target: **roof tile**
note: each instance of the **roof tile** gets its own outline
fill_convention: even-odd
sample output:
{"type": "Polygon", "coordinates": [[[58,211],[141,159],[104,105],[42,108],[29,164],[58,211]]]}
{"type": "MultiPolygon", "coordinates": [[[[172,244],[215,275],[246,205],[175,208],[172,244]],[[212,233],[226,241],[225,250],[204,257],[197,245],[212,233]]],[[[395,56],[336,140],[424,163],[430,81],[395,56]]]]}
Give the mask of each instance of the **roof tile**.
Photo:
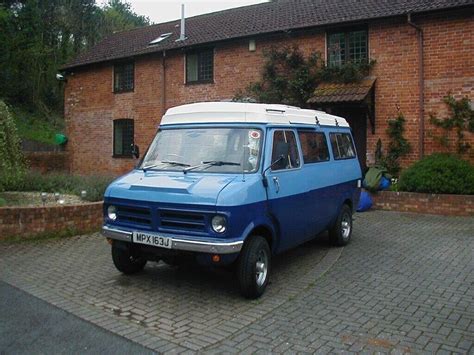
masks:
{"type": "Polygon", "coordinates": [[[376,78],[367,78],[357,83],[322,83],[316,88],[312,97],[308,101],[308,103],[321,103],[344,102],[359,102],[365,99],[375,83],[376,78]]]}
{"type": "Polygon", "coordinates": [[[348,22],[403,15],[409,12],[416,13],[474,5],[474,0],[321,0],[277,0],[277,1],[236,8],[188,18],[186,20],[186,40],[178,42],[180,28],[178,20],[149,26],[112,34],[88,50],[80,54],[62,69],[68,69],[94,63],[167,50],[268,33],[348,22]],[[148,46],[150,42],[162,34],[169,32],[173,33],[169,38],[156,45],[148,46]]]}

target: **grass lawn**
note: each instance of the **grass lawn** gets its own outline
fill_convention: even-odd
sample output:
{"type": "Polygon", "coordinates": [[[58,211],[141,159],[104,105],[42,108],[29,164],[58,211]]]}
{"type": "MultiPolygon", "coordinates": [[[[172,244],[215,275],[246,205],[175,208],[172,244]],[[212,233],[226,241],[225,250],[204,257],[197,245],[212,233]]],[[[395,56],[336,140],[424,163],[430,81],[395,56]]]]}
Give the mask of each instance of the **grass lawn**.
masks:
{"type": "Polygon", "coordinates": [[[55,144],[55,134],[60,133],[64,131],[64,122],[61,116],[55,113],[47,115],[36,112],[20,107],[11,107],[12,112],[14,119],[20,138],[44,143],[49,144],[55,144]]]}

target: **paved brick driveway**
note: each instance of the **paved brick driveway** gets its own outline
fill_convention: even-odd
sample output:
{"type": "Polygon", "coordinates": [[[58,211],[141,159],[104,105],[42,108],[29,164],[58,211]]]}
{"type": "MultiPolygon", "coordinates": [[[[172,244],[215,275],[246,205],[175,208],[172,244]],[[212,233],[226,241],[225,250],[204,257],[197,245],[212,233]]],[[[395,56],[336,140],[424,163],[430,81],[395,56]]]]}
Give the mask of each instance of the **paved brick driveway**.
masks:
{"type": "Polygon", "coordinates": [[[233,278],[228,272],[168,267],[162,263],[149,265],[142,274],[130,277],[120,275],[112,265],[108,246],[99,235],[81,236],[65,240],[34,243],[0,244],[0,279],[89,321],[157,351],[256,352],[374,351],[389,352],[472,352],[474,339],[474,219],[401,214],[386,212],[372,212],[357,215],[353,242],[344,249],[329,248],[324,239],[309,243],[276,259],[272,283],[261,300],[249,301],[240,298],[233,278]]]}

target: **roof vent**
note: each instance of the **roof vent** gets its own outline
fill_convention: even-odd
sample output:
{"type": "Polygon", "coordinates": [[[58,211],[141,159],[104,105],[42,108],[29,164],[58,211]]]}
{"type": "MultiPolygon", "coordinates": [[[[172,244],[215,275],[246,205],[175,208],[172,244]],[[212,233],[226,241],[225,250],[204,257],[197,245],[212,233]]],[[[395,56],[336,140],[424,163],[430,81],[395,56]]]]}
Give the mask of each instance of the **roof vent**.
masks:
{"type": "Polygon", "coordinates": [[[166,39],[172,35],[172,33],[165,33],[163,34],[162,34],[157,38],[150,42],[149,43],[148,45],[153,45],[157,44],[166,39]]]}

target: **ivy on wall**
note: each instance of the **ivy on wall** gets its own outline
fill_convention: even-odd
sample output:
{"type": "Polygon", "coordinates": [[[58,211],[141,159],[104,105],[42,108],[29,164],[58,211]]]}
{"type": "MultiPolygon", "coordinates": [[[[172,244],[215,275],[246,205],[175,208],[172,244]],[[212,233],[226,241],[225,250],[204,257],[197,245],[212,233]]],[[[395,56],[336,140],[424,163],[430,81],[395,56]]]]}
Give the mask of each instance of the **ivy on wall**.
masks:
{"type": "Polygon", "coordinates": [[[430,122],[436,126],[444,129],[444,134],[434,137],[439,143],[447,148],[450,148],[449,137],[450,132],[454,130],[456,134],[456,150],[458,154],[463,154],[468,153],[471,148],[471,145],[465,141],[465,133],[466,131],[474,133],[474,111],[471,106],[470,101],[467,97],[457,100],[450,94],[443,99],[443,100],[450,110],[451,116],[443,118],[438,118],[432,114],[430,116],[430,122]]]}
{"type": "Polygon", "coordinates": [[[252,101],[293,105],[301,107],[307,107],[307,101],[312,95],[318,84],[322,82],[356,82],[367,76],[375,61],[357,64],[350,62],[338,67],[326,66],[320,52],[314,52],[306,57],[297,46],[280,48],[273,47],[264,52],[265,63],[262,72],[261,80],[250,84],[245,90],[238,91],[234,97],[234,101],[252,101]]]}
{"type": "Polygon", "coordinates": [[[25,173],[25,162],[20,145],[20,140],[17,133],[16,127],[14,123],[13,118],[6,104],[0,100],[0,191],[2,191],[5,185],[9,185],[13,182],[23,178],[25,173]]]}
{"type": "Polygon", "coordinates": [[[402,112],[400,110],[396,117],[388,120],[388,127],[386,131],[389,138],[387,152],[383,154],[382,142],[379,138],[377,142],[375,154],[376,165],[386,168],[389,173],[395,176],[399,175],[401,169],[399,160],[407,155],[411,150],[411,146],[407,139],[404,137],[406,120],[402,112]]]}

